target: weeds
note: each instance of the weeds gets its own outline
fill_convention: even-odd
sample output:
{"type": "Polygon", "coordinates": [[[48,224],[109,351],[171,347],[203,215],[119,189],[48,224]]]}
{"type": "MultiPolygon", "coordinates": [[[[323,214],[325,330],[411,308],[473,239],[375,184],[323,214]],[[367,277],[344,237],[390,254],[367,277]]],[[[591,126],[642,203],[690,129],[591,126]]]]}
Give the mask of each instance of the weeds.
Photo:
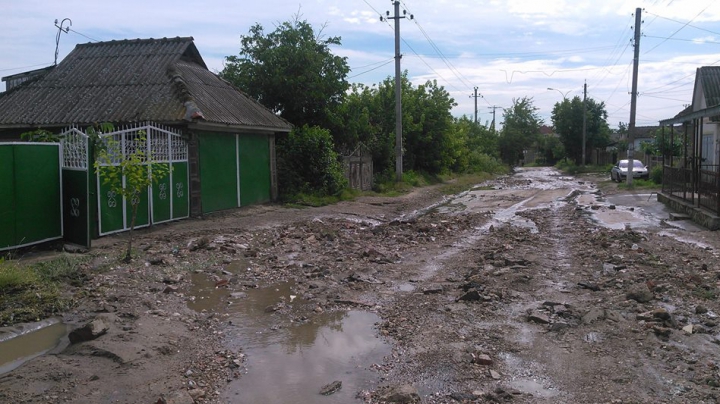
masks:
{"type": "Polygon", "coordinates": [[[59,313],[67,310],[74,306],[76,300],[68,291],[70,286],[78,287],[83,285],[88,278],[84,265],[89,258],[63,255],[52,260],[25,265],[12,261],[0,261],[0,324],[6,325],[21,322],[36,321],[59,313]]]}

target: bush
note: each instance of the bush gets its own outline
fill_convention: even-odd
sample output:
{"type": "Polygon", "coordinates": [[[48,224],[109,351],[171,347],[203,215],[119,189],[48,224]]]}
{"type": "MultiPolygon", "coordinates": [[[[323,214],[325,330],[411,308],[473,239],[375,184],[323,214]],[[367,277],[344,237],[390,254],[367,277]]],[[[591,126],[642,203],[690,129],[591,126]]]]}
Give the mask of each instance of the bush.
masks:
{"type": "Polygon", "coordinates": [[[496,158],[480,152],[474,151],[469,155],[469,171],[475,173],[483,173],[495,174],[506,173],[509,168],[496,158]]]}
{"type": "Polygon", "coordinates": [[[288,199],[299,193],[322,196],[339,194],[347,185],[342,164],[334,148],[333,141],[329,131],[318,127],[310,127],[306,126],[294,129],[287,137],[278,139],[277,150],[278,179],[281,199],[288,199]]]}
{"type": "Polygon", "coordinates": [[[662,184],[663,174],[663,167],[660,165],[656,165],[651,169],[650,174],[650,180],[651,180],[656,184],[662,184]]]}

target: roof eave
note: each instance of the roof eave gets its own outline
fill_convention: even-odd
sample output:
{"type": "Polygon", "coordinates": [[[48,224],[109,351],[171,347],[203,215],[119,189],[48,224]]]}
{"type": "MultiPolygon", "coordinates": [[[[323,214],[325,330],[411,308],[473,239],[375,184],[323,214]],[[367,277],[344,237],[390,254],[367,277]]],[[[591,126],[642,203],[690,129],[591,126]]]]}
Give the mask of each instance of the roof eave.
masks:
{"type": "Polygon", "coordinates": [[[288,133],[293,129],[290,127],[274,127],[246,125],[227,124],[202,121],[197,121],[187,124],[188,129],[195,130],[213,130],[217,131],[239,133],[237,132],[248,133],[268,134],[281,133],[288,133]]]}

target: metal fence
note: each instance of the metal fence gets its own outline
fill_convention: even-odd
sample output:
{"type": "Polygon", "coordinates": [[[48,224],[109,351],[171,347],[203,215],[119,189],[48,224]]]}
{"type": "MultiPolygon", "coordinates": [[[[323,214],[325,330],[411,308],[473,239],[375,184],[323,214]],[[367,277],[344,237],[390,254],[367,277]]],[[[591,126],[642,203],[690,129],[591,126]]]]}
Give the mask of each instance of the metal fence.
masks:
{"type": "Polygon", "coordinates": [[[59,143],[2,143],[0,147],[0,206],[0,250],[12,249],[62,238],[62,195],[60,161],[61,152],[59,143]]]}

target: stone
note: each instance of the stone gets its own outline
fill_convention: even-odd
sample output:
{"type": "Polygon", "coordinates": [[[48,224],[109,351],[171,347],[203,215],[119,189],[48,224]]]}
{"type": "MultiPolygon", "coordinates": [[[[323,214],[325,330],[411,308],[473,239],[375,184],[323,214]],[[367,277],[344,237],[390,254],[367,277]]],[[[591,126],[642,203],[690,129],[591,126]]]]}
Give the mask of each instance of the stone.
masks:
{"type": "Polygon", "coordinates": [[[202,389],[196,388],[195,389],[191,389],[188,391],[188,395],[195,401],[206,396],[206,392],[202,389]]]}
{"type": "Polygon", "coordinates": [[[104,319],[98,317],[81,327],[76,329],[69,333],[68,337],[72,345],[73,344],[93,340],[105,334],[109,330],[109,326],[104,319]]]}
{"type": "Polygon", "coordinates": [[[663,320],[663,321],[672,319],[671,318],[671,316],[669,312],[664,308],[658,308],[652,311],[652,313],[653,317],[657,319],[663,320]]]}
{"type": "Polygon", "coordinates": [[[410,404],[419,403],[421,399],[417,389],[410,385],[404,384],[406,385],[394,386],[389,388],[385,393],[381,395],[381,400],[388,403],[401,404],[410,404]]]}
{"type": "Polygon", "coordinates": [[[570,327],[571,326],[567,323],[563,322],[555,322],[557,323],[553,323],[550,327],[550,331],[554,332],[558,332],[566,329],[570,327]]]}
{"type": "Polygon", "coordinates": [[[605,310],[600,308],[591,308],[582,318],[582,322],[585,324],[590,324],[594,322],[605,318],[605,310]]]}
{"type": "Polygon", "coordinates": [[[708,312],[708,311],[707,307],[701,305],[697,305],[695,309],[695,313],[698,314],[704,314],[708,312]]]}
{"type": "Polygon", "coordinates": [[[694,325],[690,324],[682,328],[682,329],[685,333],[689,335],[693,334],[694,329],[694,325]]]}
{"type": "Polygon", "coordinates": [[[471,290],[469,291],[458,298],[457,301],[477,301],[481,300],[481,295],[479,294],[481,293],[476,290],[471,290]]]}
{"type": "Polygon", "coordinates": [[[576,284],[581,288],[586,289],[588,289],[594,291],[599,291],[600,289],[601,288],[597,285],[593,283],[587,282],[580,282],[576,284]]]}
{"type": "Polygon", "coordinates": [[[171,285],[167,285],[163,291],[163,293],[168,294],[177,292],[179,288],[175,286],[171,285]]]}
{"type": "Polygon", "coordinates": [[[485,354],[475,354],[477,355],[473,355],[473,359],[472,362],[476,364],[479,364],[485,366],[490,366],[494,363],[492,359],[489,355],[485,354]]]}
{"type": "Polygon", "coordinates": [[[489,369],[489,374],[491,378],[495,380],[499,380],[501,377],[501,375],[496,371],[491,369],[490,371],[489,369]]]}
{"type": "Polygon", "coordinates": [[[337,380],[324,386],[320,389],[319,394],[324,395],[329,395],[333,394],[338,391],[342,388],[342,382],[337,380]]]}
{"type": "Polygon", "coordinates": [[[432,285],[423,289],[423,294],[439,294],[443,292],[443,288],[442,285],[432,285]]]}
{"type": "Polygon", "coordinates": [[[664,338],[668,338],[673,330],[670,328],[662,327],[658,326],[654,326],[653,329],[654,333],[659,337],[664,338]]]}
{"type": "Polygon", "coordinates": [[[157,402],[157,404],[194,404],[194,399],[189,395],[187,391],[183,390],[177,390],[161,397],[157,402]]]}
{"type": "Polygon", "coordinates": [[[550,320],[548,316],[541,313],[534,312],[528,316],[528,321],[537,323],[542,324],[549,324],[550,320]]]}
{"type": "Polygon", "coordinates": [[[638,283],[630,288],[626,295],[627,299],[634,300],[640,303],[646,303],[650,301],[654,298],[653,294],[645,283],[638,283]]]}

